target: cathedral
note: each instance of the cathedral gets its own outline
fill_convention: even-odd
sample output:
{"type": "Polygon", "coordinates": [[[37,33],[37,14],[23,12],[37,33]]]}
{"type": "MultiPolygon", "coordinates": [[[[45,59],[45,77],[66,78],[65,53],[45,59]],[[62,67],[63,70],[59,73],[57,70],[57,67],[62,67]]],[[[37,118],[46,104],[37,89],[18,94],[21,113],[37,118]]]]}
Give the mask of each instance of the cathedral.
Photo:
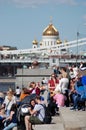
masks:
{"type": "Polygon", "coordinates": [[[59,32],[51,22],[43,31],[42,36],[42,41],[38,42],[35,38],[32,42],[33,44],[33,48],[42,47],[55,46],[53,45],[61,44],[62,43],[59,36],[59,32]]]}

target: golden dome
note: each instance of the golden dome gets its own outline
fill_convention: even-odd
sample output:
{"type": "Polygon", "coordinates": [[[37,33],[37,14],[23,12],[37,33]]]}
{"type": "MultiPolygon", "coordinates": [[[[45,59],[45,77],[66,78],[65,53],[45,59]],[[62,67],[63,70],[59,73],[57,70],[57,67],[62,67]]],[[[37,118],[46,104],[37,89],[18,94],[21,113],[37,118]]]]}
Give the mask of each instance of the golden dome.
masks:
{"type": "Polygon", "coordinates": [[[45,36],[58,36],[59,34],[59,33],[55,27],[54,28],[53,24],[50,24],[44,29],[43,34],[45,36]]]}
{"type": "Polygon", "coordinates": [[[64,43],[67,43],[69,41],[65,40],[64,39],[64,43]]]}
{"type": "Polygon", "coordinates": [[[40,42],[40,46],[42,46],[42,42],[40,42]]]}
{"type": "Polygon", "coordinates": [[[57,41],[57,44],[61,44],[62,42],[59,38],[57,41]]]}
{"type": "Polygon", "coordinates": [[[37,45],[38,43],[38,41],[36,39],[32,41],[32,43],[37,45]]]}

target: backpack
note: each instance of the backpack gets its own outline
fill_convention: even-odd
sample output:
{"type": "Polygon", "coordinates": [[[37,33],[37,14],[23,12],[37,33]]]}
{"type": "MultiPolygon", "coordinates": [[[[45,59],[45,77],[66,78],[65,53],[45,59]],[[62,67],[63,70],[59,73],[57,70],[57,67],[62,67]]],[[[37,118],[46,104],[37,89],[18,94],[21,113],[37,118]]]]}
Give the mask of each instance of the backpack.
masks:
{"type": "Polygon", "coordinates": [[[27,104],[22,104],[22,105],[18,107],[17,112],[18,123],[19,121],[20,123],[21,117],[23,117],[27,115],[27,114],[30,115],[29,109],[27,108],[31,105],[27,104]]]}
{"type": "Polygon", "coordinates": [[[41,104],[44,108],[45,112],[45,116],[43,120],[43,123],[46,124],[50,124],[52,120],[52,117],[50,112],[49,107],[42,104],[41,104]]]}

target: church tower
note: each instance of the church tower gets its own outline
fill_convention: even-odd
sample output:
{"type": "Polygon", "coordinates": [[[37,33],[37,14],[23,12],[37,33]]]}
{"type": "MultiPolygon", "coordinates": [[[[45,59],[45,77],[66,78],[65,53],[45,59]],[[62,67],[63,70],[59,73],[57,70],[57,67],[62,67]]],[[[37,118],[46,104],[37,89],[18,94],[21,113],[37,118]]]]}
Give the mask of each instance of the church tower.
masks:
{"type": "Polygon", "coordinates": [[[40,41],[41,45],[40,47],[44,47],[53,46],[59,44],[61,44],[62,43],[59,37],[59,33],[57,29],[56,29],[52,23],[50,23],[43,31],[42,37],[42,41],[41,42],[40,41]]]}
{"type": "Polygon", "coordinates": [[[38,46],[38,42],[35,38],[32,42],[33,46],[33,48],[37,48],[38,46]]]}

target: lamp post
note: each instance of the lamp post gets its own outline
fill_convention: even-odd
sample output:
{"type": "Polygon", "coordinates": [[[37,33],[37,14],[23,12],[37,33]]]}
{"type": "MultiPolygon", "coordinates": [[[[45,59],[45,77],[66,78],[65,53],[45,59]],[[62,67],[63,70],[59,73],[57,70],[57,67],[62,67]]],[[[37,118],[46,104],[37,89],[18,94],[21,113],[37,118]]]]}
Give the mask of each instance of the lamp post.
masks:
{"type": "Polygon", "coordinates": [[[77,31],[77,45],[76,56],[76,66],[78,62],[78,41],[79,35],[79,31],[77,31]]]}
{"type": "MultiPolygon", "coordinates": [[[[76,66],[78,62],[78,60],[79,48],[78,47],[79,41],[80,31],[79,30],[80,26],[78,26],[77,33],[77,44],[76,57],[76,66]]],[[[83,26],[86,26],[86,23],[84,23],[83,26]]]]}
{"type": "Polygon", "coordinates": [[[22,89],[24,87],[23,80],[23,64],[22,67],[22,89]]]}

